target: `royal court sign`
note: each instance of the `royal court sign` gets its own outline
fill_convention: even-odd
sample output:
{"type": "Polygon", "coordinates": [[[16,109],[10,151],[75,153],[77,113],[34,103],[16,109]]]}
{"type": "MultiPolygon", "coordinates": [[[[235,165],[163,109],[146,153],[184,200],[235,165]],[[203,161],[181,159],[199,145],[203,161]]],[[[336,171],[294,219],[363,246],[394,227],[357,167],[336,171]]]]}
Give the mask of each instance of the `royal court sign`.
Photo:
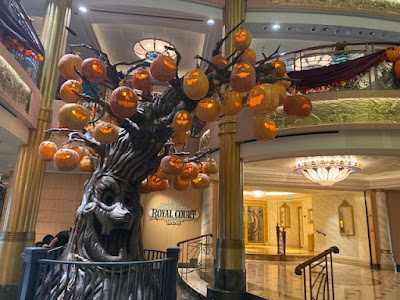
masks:
{"type": "Polygon", "coordinates": [[[181,222],[186,221],[193,221],[199,218],[199,212],[183,204],[178,200],[172,199],[165,203],[160,204],[157,208],[153,208],[148,211],[148,214],[151,220],[163,220],[169,225],[181,225],[181,222]]]}

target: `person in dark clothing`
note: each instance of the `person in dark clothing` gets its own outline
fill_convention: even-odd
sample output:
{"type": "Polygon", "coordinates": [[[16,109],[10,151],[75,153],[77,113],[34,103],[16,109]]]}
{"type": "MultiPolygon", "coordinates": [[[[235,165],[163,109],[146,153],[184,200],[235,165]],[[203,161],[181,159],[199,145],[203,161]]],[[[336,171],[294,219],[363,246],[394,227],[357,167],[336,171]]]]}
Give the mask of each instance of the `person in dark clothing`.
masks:
{"type": "Polygon", "coordinates": [[[51,242],[54,237],[54,236],[49,234],[45,236],[42,241],[44,247],[47,247],[51,242]]]}
{"type": "Polygon", "coordinates": [[[68,230],[62,231],[57,234],[51,241],[49,245],[50,248],[62,246],[66,245],[68,242],[70,234],[72,230],[72,228],[71,228],[68,230]]]}

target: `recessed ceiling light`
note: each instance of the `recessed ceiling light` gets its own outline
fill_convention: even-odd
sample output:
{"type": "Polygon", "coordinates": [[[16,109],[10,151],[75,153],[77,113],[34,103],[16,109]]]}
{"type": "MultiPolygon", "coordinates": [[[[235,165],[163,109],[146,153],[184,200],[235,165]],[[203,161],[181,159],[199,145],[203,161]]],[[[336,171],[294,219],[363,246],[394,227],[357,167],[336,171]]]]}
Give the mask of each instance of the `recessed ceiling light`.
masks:
{"type": "Polygon", "coordinates": [[[208,19],[207,21],[207,25],[210,25],[211,26],[215,24],[215,21],[212,19],[208,19]]]}
{"type": "Polygon", "coordinates": [[[279,30],[281,28],[279,24],[274,24],[272,27],[273,30],[279,30]]]}
{"type": "Polygon", "coordinates": [[[87,13],[88,11],[89,10],[85,7],[84,6],[80,6],[79,9],[79,11],[83,13],[87,13]]]}

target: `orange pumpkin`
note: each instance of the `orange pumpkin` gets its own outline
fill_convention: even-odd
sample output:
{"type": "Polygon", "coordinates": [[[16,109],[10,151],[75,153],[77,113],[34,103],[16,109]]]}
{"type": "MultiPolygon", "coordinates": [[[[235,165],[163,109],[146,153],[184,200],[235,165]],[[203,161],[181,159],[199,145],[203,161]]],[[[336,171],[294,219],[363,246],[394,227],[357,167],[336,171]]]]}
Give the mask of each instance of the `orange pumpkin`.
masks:
{"type": "Polygon", "coordinates": [[[191,134],[190,130],[185,132],[183,131],[174,131],[174,132],[170,139],[176,146],[180,146],[185,144],[186,141],[190,138],[190,134],[191,134]]]}
{"type": "Polygon", "coordinates": [[[240,29],[235,32],[233,39],[234,48],[239,51],[243,51],[247,49],[250,45],[251,44],[252,36],[250,32],[244,29],[240,29]]]}
{"type": "Polygon", "coordinates": [[[69,149],[74,151],[77,152],[79,157],[79,161],[85,156],[89,155],[89,150],[87,148],[80,146],[71,146],[71,144],[68,144],[64,146],[65,149],[69,149]]]}
{"type": "Polygon", "coordinates": [[[83,92],[83,88],[81,84],[78,81],[74,80],[67,80],[61,87],[59,92],[61,100],[62,100],[67,103],[76,103],[80,98],[81,97],[75,93],[81,93],[83,92]]]}
{"type": "Polygon", "coordinates": [[[55,143],[51,141],[44,141],[39,145],[38,152],[39,150],[39,155],[42,161],[52,161],[55,153],[56,153],[58,149],[55,143]]]}
{"type": "Polygon", "coordinates": [[[293,118],[300,119],[301,119],[305,118],[309,116],[312,110],[312,106],[311,102],[306,96],[302,95],[292,95],[294,96],[289,96],[284,104],[284,112],[289,116],[293,118]]]}
{"type": "Polygon", "coordinates": [[[213,174],[217,174],[219,170],[218,166],[213,158],[208,158],[207,161],[202,163],[203,172],[207,174],[208,175],[213,174]]]}
{"type": "Polygon", "coordinates": [[[150,72],[153,78],[159,81],[163,82],[172,80],[175,76],[176,70],[176,64],[174,59],[173,59],[169,56],[164,55],[160,55],[155,59],[153,60],[150,66],[150,72]]]}
{"type": "Polygon", "coordinates": [[[88,58],[83,61],[82,64],[81,68],[83,76],[85,76],[89,81],[96,82],[100,82],[104,81],[107,75],[107,69],[105,65],[101,60],[94,58],[88,58]]]}
{"type": "MultiPolygon", "coordinates": [[[[290,80],[278,80],[276,83],[282,84],[287,90],[291,85],[292,84],[290,80]]],[[[289,78],[287,74],[284,74],[283,78],[289,78]]]]}
{"type": "Polygon", "coordinates": [[[233,91],[229,91],[224,93],[222,98],[221,99],[221,109],[224,114],[229,116],[236,115],[241,111],[243,105],[242,102],[242,96],[237,92],[233,91]]]}
{"type": "Polygon", "coordinates": [[[256,54],[254,50],[250,48],[249,48],[245,50],[245,51],[242,55],[239,60],[239,62],[247,62],[251,64],[251,65],[255,65],[256,61],[256,54]]]}
{"type": "Polygon", "coordinates": [[[113,114],[119,118],[129,118],[135,114],[137,110],[138,98],[134,91],[130,87],[122,86],[115,89],[112,93],[110,99],[110,107],[113,114]]]}
{"type": "Polygon", "coordinates": [[[173,120],[172,127],[176,130],[174,131],[182,132],[186,132],[189,130],[190,130],[192,123],[192,118],[191,114],[187,111],[185,110],[181,110],[176,113],[173,120]]]}
{"type": "Polygon", "coordinates": [[[275,73],[276,77],[280,78],[284,76],[286,73],[286,65],[283,61],[279,60],[275,60],[277,61],[272,61],[273,66],[274,64],[275,69],[275,73]]]}
{"type": "Polygon", "coordinates": [[[200,172],[199,167],[196,163],[190,162],[189,162],[185,164],[185,168],[183,173],[179,176],[181,180],[191,180],[197,177],[199,173],[200,172]]]}
{"type": "Polygon", "coordinates": [[[96,125],[93,131],[93,136],[96,140],[102,144],[109,144],[117,141],[119,137],[119,128],[116,126],[110,123],[104,122],[96,124],[96,125]]]}
{"type": "Polygon", "coordinates": [[[279,98],[279,105],[283,105],[287,98],[287,93],[286,89],[282,84],[278,83],[276,83],[272,84],[276,87],[279,98]]]}
{"type": "Polygon", "coordinates": [[[208,175],[203,173],[199,173],[197,177],[195,179],[191,180],[192,187],[196,189],[201,189],[208,188],[208,187],[210,183],[210,179],[208,175]]]}
{"type": "Polygon", "coordinates": [[[246,62],[242,62],[244,63],[238,63],[235,67],[231,73],[230,78],[230,84],[233,90],[239,92],[247,92],[249,91],[255,86],[256,82],[256,73],[254,67],[250,64],[246,62]]]}
{"type": "Polygon", "coordinates": [[[92,172],[94,169],[94,162],[92,158],[90,156],[86,155],[80,160],[79,165],[79,169],[84,172],[92,172]]]}
{"type": "Polygon", "coordinates": [[[88,123],[89,119],[89,115],[87,110],[84,106],[76,104],[70,103],[62,106],[60,110],[58,115],[59,121],[61,127],[66,127],[66,128],[79,130],[85,127],[88,123]]]}
{"type": "Polygon", "coordinates": [[[157,169],[156,176],[162,180],[168,180],[172,179],[173,176],[171,175],[165,174],[160,167],[157,169]]]}
{"type": "Polygon", "coordinates": [[[140,68],[136,70],[132,77],[132,84],[134,88],[144,91],[148,91],[151,89],[151,85],[152,81],[151,77],[149,73],[146,69],[147,68],[140,68]]]}
{"type": "Polygon", "coordinates": [[[395,46],[395,47],[386,48],[385,51],[385,57],[387,61],[394,62],[398,61],[400,58],[400,47],[395,46]]]}
{"type": "Polygon", "coordinates": [[[160,163],[160,167],[163,172],[168,175],[178,176],[182,174],[185,169],[185,164],[182,158],[172,155],[171,156],[167,156],[163,157],[160,163]]]}
{"type": "Polygon", "coordinates": [[[212,62],[216,67],[221,68],[222,68],[228,64],[228,63],[224,56],[220,53],[221,54],[218,54],[212,57],[212,62]]]}
{"type": "Polygon", "coordinates": [[[253,128],[254,136],[257,140],[266,141],[270,140],[275,138],[277,129],[275,124],[274,121],[266,117],[260,116],[258,116],[254,118],[253,128]]]}
{"type": "Polygon", "coordinates": [[[394,69],[395,75],[399,80],[400,78],[400,62],[398,61],[397,60],[394,64],[394,69]]]}
{"type": "Polygon", "coordinates": [[[176,190],[181,191],[188,189],[188,188],[190,185],[190,181],[182,180],[178,177],[174,177],[173,181],[173,185],[176,190]]]}
{"type": "Polygon", "coordinates": [[[54,155],[53,159],[55,168],[61,171],[70,171],[74,169],[79,163],[79,156],[77,152],[73,150],[62,148],[64,149],[59,149],[54,155]]]}
{"type": "Polygon", "coordinates": [[[81,71],[82,60],[81,59],[78,55],[71,54],[67,54],[62,57],[61,58],[58,63],[58,69],[61,75],[62,76],[66,79],[75,79],[79,78],[78,74],[75,72],[74,67],[75,67],[77,71],[81,71]]]}
{"type": "Polygon", "coordinates": [[[169,186],[169,184],[168,180],[163,180],[159,178],[158,178],[156,174],[152,174],[154,175],[151,175],[147,178],[145,183],[146,187],[152,191],[165,191],[169,186]]]}
{"type": "Polygon", "coordinates": [[[274,113],[279,103],[279,97],[277,89],[274,85],[270,84],[260,84],[253,88],[250,92],[248,97],[249,101],[249,106],[251,110],[254,115],[263,115],[261,116],[269,115],[274,113]]]}
{"type": "Polygon", "coordinates": [[[203,98],[198,104],[195,111],[196,114],[199,119],[205,122],[212,122],[216,121],[219,117],[221,113],[221,106],[219,102],[212,98],[203,98]]]}
{"type": "Polygon", "coordinates": [[[207,95],[209,88],[209,82],[207,77],[203,71],[196,69],[195,69],[186,73],[183,79],[183,88],[186,95],[189,99],[194,100],[199,100],[203,98],[207,95]]]}

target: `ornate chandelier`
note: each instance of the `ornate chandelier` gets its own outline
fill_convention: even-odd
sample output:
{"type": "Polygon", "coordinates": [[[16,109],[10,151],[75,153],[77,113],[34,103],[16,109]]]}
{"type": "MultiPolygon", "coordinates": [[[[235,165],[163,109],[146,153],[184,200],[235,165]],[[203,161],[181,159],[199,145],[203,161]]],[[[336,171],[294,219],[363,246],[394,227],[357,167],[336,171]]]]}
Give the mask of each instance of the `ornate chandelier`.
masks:
{"type": "Polygon", "coordinates": [[[318,183],[322,186],[331,186],[336,183],[345,179],[349,175],[356,172],[361,170],[361,165],[354,156],[319,156],[315,157],[302,158],[298,159],[293,167],[293,172],[297,174],[302,174],[310,180],[318,183]]]}
{"type": "Polygon", "coordinates": [[[152,61],[161,54],[165,54],[170,56],[174,59],[176,55],[174,51],[168,50],[164,46],[170,47],[174,47],[171,43],[158,39],[144,39],[139,41],[134,45],[133,50],[136,55],[141,59],[145,59],[150,62],[152,61]]]}

